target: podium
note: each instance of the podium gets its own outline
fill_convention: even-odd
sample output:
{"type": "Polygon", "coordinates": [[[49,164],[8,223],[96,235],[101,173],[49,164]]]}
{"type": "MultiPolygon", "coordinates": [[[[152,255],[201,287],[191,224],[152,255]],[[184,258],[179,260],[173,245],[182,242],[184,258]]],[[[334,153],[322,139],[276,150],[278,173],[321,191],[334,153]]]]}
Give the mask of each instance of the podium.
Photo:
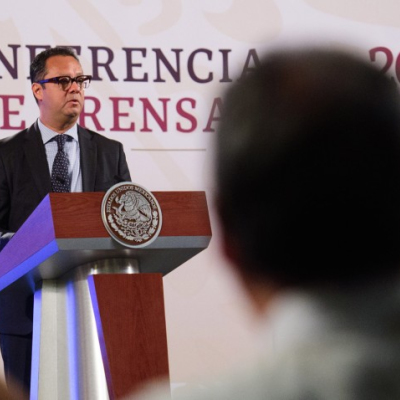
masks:
{"type": "Polygon", "coordinates": [[[146,247],[138,248],[125,247],[111,238],[104,227],[101,216],[101,205],[104,193],[90,193],[48,194],[10,241],[0,254],[0,290],[11,296],[19,296],[23,293],[34,293],[34,307],[31,399],[97,399],[119,399],[150,379],[169,378],[167,342],[165,321],[162,277],[208,247],[212,236],[205,192],[152,192],[161,207],[163,222],[159,236],[146,247]]]}

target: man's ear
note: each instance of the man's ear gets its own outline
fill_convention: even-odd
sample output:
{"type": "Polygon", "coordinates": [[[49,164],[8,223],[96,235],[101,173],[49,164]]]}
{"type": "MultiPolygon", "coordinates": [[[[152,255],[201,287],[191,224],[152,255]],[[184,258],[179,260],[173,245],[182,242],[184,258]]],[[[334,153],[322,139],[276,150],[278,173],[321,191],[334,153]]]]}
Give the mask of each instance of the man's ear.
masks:
{"type": "Polygon", "coordinates": [[[221,247],[224,255],[230,263],[232,270],[236,275],[250,302],[257,316],[263,314],[271,301],[276,295],[282,289],[280,285],[271,279],[269,280],[264,277],[259,277],[252,273],[253,267],[248,265],[250,261],[246,259],[243,250],[243,246],[236,234],[229,229],[224,221],[225,216],[222,209],[218,209],[219,205],[217,201],[217,206],[220,228],[221,226],[221,247]]]}
{"type": "Polygon", "coordinates": [[[241,251],[241,247],[236,237],[223,226],[222,227],[222,249],[225,256],[232,264],[236,265],[240,265],[242,261],[241,251]]]}
{"type": "Polygon", "coordinates": [[[279,287],[272,281],[267,280],[264,278],[257,279],[251,272],[252,268],[247,268],[249,260],[245,260],[242,250],[242,245],[235,236],[223,228],[222,231],[222,249],[225,257],[229,260],[232,270],[238,278],[240,284],[256,316],[261,315],[264,313],[271,301],[279,291],[279,287]]]}
{"type": "Polygon", "coordinates": [[[256,316],[263,315],[271,302],[282,289],[278,284],[271,279],[269,280],[264,277],[259,278],[255,275],[252,274],[252,267],[248,265],[249,261],[245,259],[242,249],[242,245],[234,236],[222,228],[222,245],[223,253],[230,262],[232,270],[238,278],[242,288],[256,316]]]}
{"type": "Polygon", "coordinates": [[[215,203],[217,211],[219,225],[221,229],[221,245],[222,251],[224,255],[229,261],[231,263],[236,266],[241,265],[243,257],[241,254],[241,245],[238,241],[238,239],[232,230],[229,229],[229,225],[225,211],[218,197],[217,196],[215,203]]]}
{"type": "Polygon", "coordinates": [[[231,240],[233,235],[227,228],[226,223],[226,219],[225,210],[222,204],[220,197],[217,192],[214,199],[214,202],[218,224],[220,228],[221,236],[221,249],[224,256],[232,263],[236,263],[235,258],[234,250],[232,247],[232,242],[231,240]]]}
{"type": "Polygon", "coordinates": [[[38,102],[42,100],[43,96],[43,87],[41,84],[37,83],[33,83],[32,86],[32,91],[34,96],[38,102]]]}

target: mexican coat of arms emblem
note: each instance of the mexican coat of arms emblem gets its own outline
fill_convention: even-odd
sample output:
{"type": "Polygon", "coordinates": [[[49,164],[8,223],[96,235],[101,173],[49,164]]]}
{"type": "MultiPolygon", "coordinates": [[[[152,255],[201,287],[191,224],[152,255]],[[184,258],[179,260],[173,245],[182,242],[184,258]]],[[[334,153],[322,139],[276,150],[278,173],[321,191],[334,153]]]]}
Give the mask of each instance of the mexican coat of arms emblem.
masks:
{"type": "Polygon", "coordinates": [[[108,232],[115,240],[124,245],[129,247],[136,248],[144,247],[148,245],[156,239],[160,231],[162,223],[162,216],[160,207],[154,195],[141,186],[131,182],[122,182],[115,185],[108,190],[103,199],[102,206],[102,216],[103,222],[108,232]]]}

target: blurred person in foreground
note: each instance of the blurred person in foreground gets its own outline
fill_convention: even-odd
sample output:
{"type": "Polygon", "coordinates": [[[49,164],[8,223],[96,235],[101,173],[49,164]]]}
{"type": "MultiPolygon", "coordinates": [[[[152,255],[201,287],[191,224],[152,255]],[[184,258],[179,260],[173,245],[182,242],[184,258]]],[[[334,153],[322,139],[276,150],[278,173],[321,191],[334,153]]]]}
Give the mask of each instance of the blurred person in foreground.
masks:
{"type": "MultiPolygon", "coordinates": [[[[200,392],[185,395],[178,398],[239,400],[284,399],[303,400],[400,399],[400,100],[396,84],[371,64],[345,51],[304,48],[300,50],[284,50],[268,53],[251,74],[231,86],[224,99],[224,111],[216,139],[216,202],[223,233],[223,249],[258,315],[265,339],[257,361],[231,376],[217,379],[200,392]],[[270,346],[271,331],[275,342],[270,346]]],[[[144,391],[140,399],[161,398],[144,391]]]]}

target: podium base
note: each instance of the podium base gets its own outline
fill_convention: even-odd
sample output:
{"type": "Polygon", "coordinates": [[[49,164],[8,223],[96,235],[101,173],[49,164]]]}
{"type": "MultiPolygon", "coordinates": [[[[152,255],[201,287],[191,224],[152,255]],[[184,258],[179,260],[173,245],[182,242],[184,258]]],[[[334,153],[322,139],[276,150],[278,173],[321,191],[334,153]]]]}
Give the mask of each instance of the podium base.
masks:
{"type": "Polygon", "coordinates": [[[31,389],[30,400],[70,400],[87,399],[108,400],[112,398],[109,394],[95,317],[88,285],[88,277],[105,273],[122,274],[131,274],[139,272],[136,260],[122,259],[116,260],[104,260],[80,266],[58,279],[52,280],[43,280],[40,287],[35,291],[31,389]]]}

